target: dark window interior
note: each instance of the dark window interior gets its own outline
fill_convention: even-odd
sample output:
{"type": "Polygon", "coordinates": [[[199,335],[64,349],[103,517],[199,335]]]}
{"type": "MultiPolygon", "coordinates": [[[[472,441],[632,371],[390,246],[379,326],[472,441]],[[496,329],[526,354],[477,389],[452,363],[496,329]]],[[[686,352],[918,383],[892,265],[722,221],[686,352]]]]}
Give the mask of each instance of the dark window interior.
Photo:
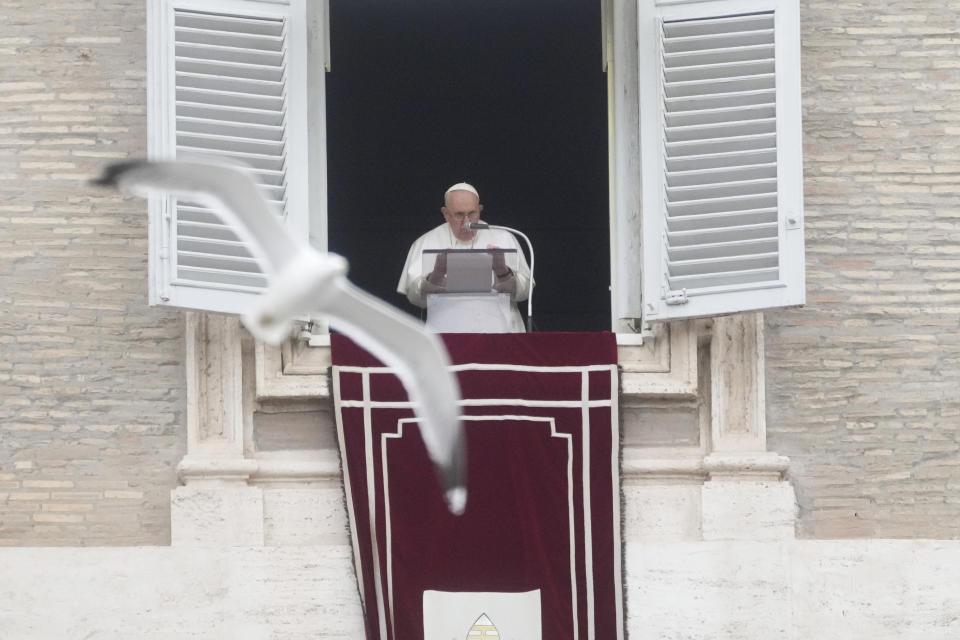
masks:
{"type": "Polygon", "coordinates": [[[606,79],[601,66],[600,2],[596,0],[505,1],[501,0],[331,0],[331,72],[327,76],[329,248],[350,260],[352,281],[417,316],[421,312],[394,291],[409,247],[419,235],[443,222],[440,211],[445,187],[464,180],[479,190],[486,221],[518,228],[530,237],[536,252],[534,314],[536,331],[589,331],[610,329],[606,79]]]}

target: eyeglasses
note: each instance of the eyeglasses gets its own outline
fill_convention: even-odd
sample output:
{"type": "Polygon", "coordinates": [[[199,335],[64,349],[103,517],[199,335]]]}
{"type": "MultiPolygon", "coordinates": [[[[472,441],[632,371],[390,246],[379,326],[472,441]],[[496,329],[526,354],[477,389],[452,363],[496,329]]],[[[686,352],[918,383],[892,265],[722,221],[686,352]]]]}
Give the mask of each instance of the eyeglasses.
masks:
{"type": "Polygon", "coordinates": [[[480,213],[477,210],[472,212],[457,212],[450,215],[458,221],[461,222],[468,219],[471,221],[475,221],[479,220],[480,213]]]}

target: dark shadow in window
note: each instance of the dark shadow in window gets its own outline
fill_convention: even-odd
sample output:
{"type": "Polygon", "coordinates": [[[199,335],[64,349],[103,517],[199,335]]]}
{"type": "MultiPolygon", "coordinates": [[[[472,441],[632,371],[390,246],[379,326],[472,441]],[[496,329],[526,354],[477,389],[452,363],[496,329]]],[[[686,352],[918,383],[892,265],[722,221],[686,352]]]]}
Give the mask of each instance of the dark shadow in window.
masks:
{"type": "Polygon", "coordinates": [[[600,2],[596,0],[551,0],[521,2],[498,0],[331,0],[332,71],[327,77],[329,248],[351,260],[351,278],[364,288],[414,314],[421,313],[394,290],[409,247],[418,236],[444,221],[439,211],[446,186],[463,180],[473,183],[480,192],[486,222],[519,228],[531,238],[536,252],[534,317],[536,330],[609,330],[610,324],[606,79],[601,66],[600,2]]]}

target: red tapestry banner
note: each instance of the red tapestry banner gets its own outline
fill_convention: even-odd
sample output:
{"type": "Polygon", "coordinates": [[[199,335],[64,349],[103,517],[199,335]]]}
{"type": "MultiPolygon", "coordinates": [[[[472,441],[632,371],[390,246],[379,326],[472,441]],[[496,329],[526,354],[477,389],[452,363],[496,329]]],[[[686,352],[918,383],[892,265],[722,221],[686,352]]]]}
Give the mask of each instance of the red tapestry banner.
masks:
{"type": "Polygon", "coordinates": [[[405,392],[398,379],[376,359],[342,335],[332,335],[332,387],[359,588],[364,608],[368,640],[482,639],[619,640],[623,638],[620,549],[618,383],[615,336],[609,333],[535,333],[527,334],[442,334],[462,390],[461,410],[467,441],[467,508],[460,517],[449,514],[405,392]]]}

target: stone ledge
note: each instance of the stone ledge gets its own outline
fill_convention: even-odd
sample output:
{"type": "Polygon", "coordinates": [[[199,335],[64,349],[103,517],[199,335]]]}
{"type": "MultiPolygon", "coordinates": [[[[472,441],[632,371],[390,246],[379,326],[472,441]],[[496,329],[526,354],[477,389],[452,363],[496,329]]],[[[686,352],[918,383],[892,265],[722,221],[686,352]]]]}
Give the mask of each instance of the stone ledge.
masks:
{"type": "Polygon", "coordinates": [[[3,612],[0,616],[0,638],[70,639],[207,640],[219,639],[244,640],[362,640],[365,631],[350,544],[291,548],[237,547],[225,549],[199,549],[179,547],[16,548],[0,549],[0,585],[5,586],[3,612]]]}
{"type": "Polygon", "coordinates": [[[187,484],[217,484],[245,482],[258,468],[258,464],[256,460],[237,457],[212,457],[191,455],[187,454],[177,465],[177,472],[180,479],[187,484]]]}
{"type": "Polygon", "coordinates": [[[921,640],[959,637],[960,629],[960,599],[955,568],[960,562],[960,541],[936,540],[818,540],[681,542],[666,544],[649,541],[626,545],[625,562],[627,637],[727,640],[841,638],[845,640],[921,640]]]}
{"type": "Polygon", "coordinates": [[[270,452],[261,454],[254,458],[233,458],[225,457],[185,456],[177,466],[178,475],[185,484],[192,486],[245,486],[249,483],[331,481],[340,481],[340,463],[338,455],[334,451],[320,450],[294,452],[290,455],[282,455],[288,452],[270,452]]]}
{"type": "MultiPolygon", "coordinates": [[[[633,397],[661,397],[694,398],[697,394],[697,332],[691,322],[678,321],[670,323],[659,323],[652,337],[638,341],[628,334],[618,348],[621,371],[621,394],[633,397]]],[[[254,349],[254,361],[257,399],[330,398],[329,371],[331,360],[329,346],[320,341],[316,347],[295,339],[277,348],[257,342],[254,349]]]]}
{"type": "Polygon", "coordinates": [[[711,479],[726,479],[730,480],[743,479],[755,480],[759,479],[780,480],[789,468],[789,458],[772,452],[740,453],[711,453],[703,458],[703,469],[711,479]]]}
{"type": "Polygon", "coordinates": [[[684,480],[698,483],[706,479],[707,474],[701,457],[632,457],[629,450],[625,448],[621,465],[621,473],[624,481],[633,480],[649,480],[653,481],[678,480],[684,480]]]}

